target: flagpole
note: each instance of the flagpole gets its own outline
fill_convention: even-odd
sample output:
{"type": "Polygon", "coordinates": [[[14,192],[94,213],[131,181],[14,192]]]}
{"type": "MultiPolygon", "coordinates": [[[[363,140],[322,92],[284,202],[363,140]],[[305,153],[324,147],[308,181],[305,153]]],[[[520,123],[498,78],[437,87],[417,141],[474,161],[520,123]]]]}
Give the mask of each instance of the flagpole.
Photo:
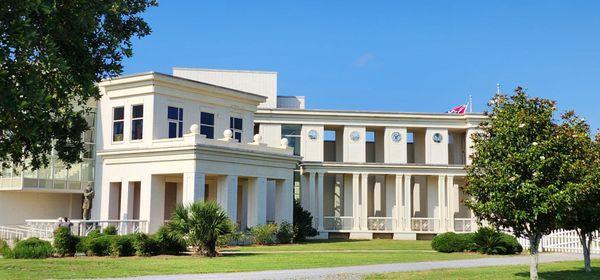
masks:
{"type": "Polygon", "coordinates": [[[469,95],[469,110],[471,114],[473,111],[473,106],[472,95],[469,95]]]}

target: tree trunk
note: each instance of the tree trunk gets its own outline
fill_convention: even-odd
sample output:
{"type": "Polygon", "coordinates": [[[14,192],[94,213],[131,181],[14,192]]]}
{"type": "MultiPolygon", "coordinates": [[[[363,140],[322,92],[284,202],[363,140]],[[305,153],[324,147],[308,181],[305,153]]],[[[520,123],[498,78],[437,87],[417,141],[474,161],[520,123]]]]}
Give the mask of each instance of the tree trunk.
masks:
{"type": "Polygon", "coordinates": [[[585,271],[587,272],[591,272],[591,259],[590,255],[591,251],[591,243],[593,239],[593,233],[591,232],[586,232],[582,230],[578,229],[576,229],[580,242],[582,246],[582,250],[584,259],[584,263],[585,271]]]}
{"type": "Polygon", "coordinates": [[[532,235],[529,239],[530,239],[530,250],[531,254],[530,267],[530,279],[533,280],[538,280],[538,269],[539,253],[538,251],[541,238],[540,234],[537,233],[532,235]]]}

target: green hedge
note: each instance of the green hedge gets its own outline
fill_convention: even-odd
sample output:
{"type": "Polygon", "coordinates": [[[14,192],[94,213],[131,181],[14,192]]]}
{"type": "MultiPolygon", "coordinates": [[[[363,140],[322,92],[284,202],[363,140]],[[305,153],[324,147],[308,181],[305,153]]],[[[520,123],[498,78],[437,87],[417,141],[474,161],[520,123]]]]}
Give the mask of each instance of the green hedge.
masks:
{"type": "Polygon", "coordinates": [[[452,252],[457,252],[472,251],[474,247],[473,234],[469,233],[465,233],[459,234],[452,232],[448,232],[436,236],[432,241],[431,245],[434,250],[441,252],[451,253],[452,252]]]}
{"type": "Polygon", "coordinates": [[[74,256],[77,250],[77,246],[81,239],[77,236],[74,236],[68,228],[60,227],[54,231],[54,238],[53,243],[54,251],[59,257],[70,256],[74,256]]]}
{"type": "Polygon", "coordinates": [[[252,236],[254,243],[260,245],[266,245],[275,243],[275,236],[278,229],[277,225],[273,224],[266,224],[262,225],[257,225],[249,229],[252,236]]]}
{"type": "Polygon", "coordinates": [[[17,242],[12,250],[8,248],[4,248],[3,257],[9,259],[41,259],[51,257],[53,252],[53,248],[50,242],[38,239],[38,238],[33,237],[17,242]]]}
{"type": "Polygon", "coordinates": [[[517,254],[522,253],[523,249],[514,236],[505,233],[499,232],[494,229],[486,227],[482,227],[476,233],[459,233],[449,232],[437,235],[432,241],[431,246],[435,251],[448,253],[455,252],[476,251],[485,254],[517,254]]]}

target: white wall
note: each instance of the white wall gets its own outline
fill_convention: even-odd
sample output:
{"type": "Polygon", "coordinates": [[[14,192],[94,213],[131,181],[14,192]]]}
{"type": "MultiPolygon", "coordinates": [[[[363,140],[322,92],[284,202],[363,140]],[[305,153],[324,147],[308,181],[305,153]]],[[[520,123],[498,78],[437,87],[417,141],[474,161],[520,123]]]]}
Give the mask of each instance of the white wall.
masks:
{"type": "Polygon", "coordinates": [[[323,161],[324,150],[324,129],[323,125],[303,125],[301,135],[301,155],[304,161],[323,161]],[[308,134],[310,130],[315,130],[317,133],[317,139],[309,139],[308,134]]]}
{"type": "Polygon", "coordinates": [[[259,127],[259,134],[262,136],[263,142],[270,146],[280,146],[281,144],[281,124],[280,124],[261,123],[259,127]]]}
{"type": "Polygon", "coordinates": [[[348,162],[362,163],[366,162],[366,128],[363,126],[345,126],[343,134],[343,150],[344,154],[343,161],[348,162]],[[356,141],[351,140],[350,136],[353,131],[357,131],[361,137],[356,141]]]}
{"type": "Polygon", "coordinates": [[[389,163],[400,164],[407,163],[407,129],[400,127],[386,127],[384,135],[384,141],[383,141],[385,149],[384,160],[385,163],[389,163]],[[401,133],[401,141],[395,143],[392,139],[392,134],[396,132],[401,133]]]}
{"type": "Polygon", "coordinates": [[[448,164],[448,130],[443,128],[427,128],[425,135],[425,140],[426,164],[448,164]],[[442,140],[439,144],[433,141],[433,136],[437,133],[442,134],[442,140]]]}
{"type": "MultiPolygon", "coordinates": [[[[38,192],[12,191],[0,191],[0,225],[20,224],[24,224],[26,219],[56,219],[59,217],[68,217],[71,219],[80,219],[82,212],[81,207],[83,198],[81,194],[48,193],[38,192]]],[[[101,205],[93,205],[93,207],[98,207],[101,205]]]]}

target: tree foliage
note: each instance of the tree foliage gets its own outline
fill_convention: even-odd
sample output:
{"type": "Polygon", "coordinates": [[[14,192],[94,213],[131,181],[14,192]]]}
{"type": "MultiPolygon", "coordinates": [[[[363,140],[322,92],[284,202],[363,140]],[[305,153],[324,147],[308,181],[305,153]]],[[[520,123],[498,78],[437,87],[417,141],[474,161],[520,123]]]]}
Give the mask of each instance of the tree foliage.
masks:
{"type": "Polygon", "coordinates": [[[580,155],[572,155],[570,151],[580,145],[577,137],[584,137],[583,128],[572,112],[563,114],[560,122],[552,118],[555,112],[555,102],[539,98],[529,98],[519,86],[511,96],[497,95],[490,103],[491,110],[488,114],[489,119],[481,124],[482,133],[474,135],[474,154],[472,158],[472,165],[468,167],[467,184],[463,191],[472,198],[466,202],[478,217],[497,227],[511,228],[517,236],[523,236],[530,239],[532,246],[533,263],[532,268],[532,278],[537,278],[537,246],[542,236],[559,227],[561,213],[565,212],[565,203],[572,199],[569,186],[581,171],[572,167],[581,161],[580,155]]]}
{"type": "Polygon", "coordinates": [[[84,149],[81,135],[88,127],[86,120],[86,104],[91,100],[99,98],[99,92],[95,84],[104,78],[112,77],[122,73],[122,58],[132,56],[132,36],[143,37],[150,33],[150,28],[140,15],[147,7],[157,5],[156,0],[108,0],[90,1],[82,0],[64,1],[42,0],[4,0],[0,13],[0,159],[5,165],[10,161],[16,166],[23,166],[28,158],[33,169],[49,164],[48,156],[54,147],[57,156],[67,164],[78,162],[84,149]]]}

